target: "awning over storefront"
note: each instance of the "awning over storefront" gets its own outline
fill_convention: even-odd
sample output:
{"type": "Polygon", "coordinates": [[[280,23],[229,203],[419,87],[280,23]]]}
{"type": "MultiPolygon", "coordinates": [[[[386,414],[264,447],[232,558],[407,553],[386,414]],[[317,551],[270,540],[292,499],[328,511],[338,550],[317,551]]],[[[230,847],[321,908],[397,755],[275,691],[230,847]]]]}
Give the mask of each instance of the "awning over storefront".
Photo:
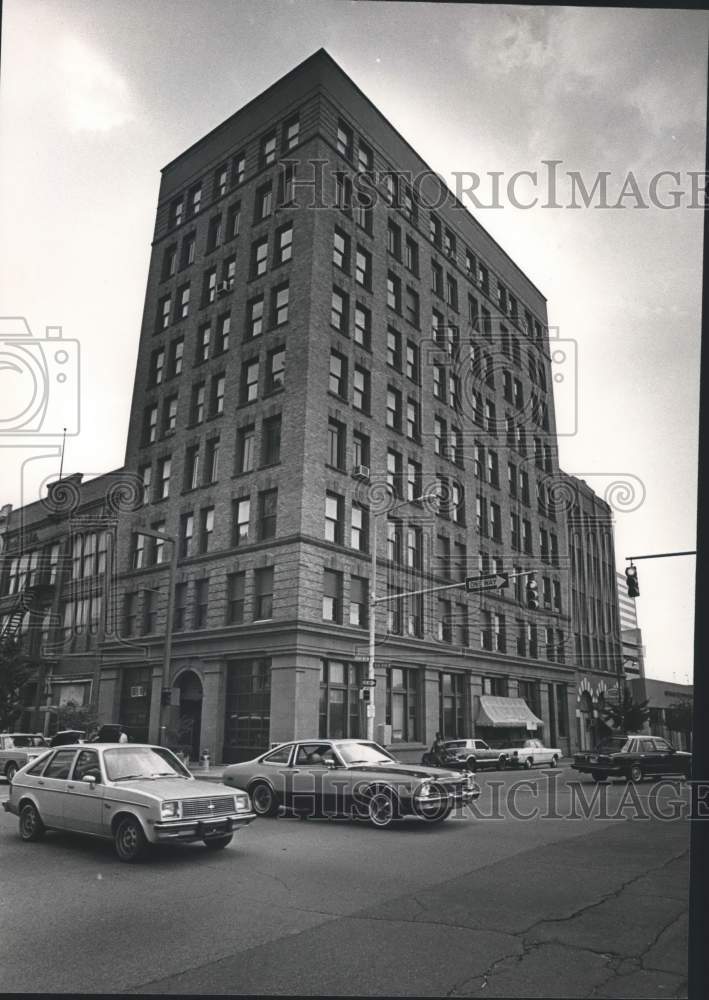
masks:
{"type": "Polygon", "coordinates": [[[532,731],[543,724],[543,720],[537,717],[529,708],[524,699],[485,695],[479,698],[479,709],[475,722],[477,726],[499,728],[504,727],[511,728],[522,727],[532,731]]]}

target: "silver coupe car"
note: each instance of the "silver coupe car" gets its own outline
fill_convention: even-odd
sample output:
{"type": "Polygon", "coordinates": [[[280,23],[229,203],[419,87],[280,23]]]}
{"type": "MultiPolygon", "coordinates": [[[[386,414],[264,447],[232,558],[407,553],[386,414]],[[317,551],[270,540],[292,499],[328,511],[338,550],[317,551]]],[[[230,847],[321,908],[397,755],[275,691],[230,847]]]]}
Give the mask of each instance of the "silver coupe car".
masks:
{"type": "Polygon", "coordinates": [[[250,761],[229,765],[224,769],[223,783],[250,793],[255,813],[262,816],[275,815],[282,806],[302,817],[314,815],[341,816],[368,819],[375,827],[388,827],[397,818],[415,816],[430,822],[441,822],[448,817],[456,805],[466,804],[479,796],[480,790],[471,775],[438,768],[400,762],[376,743],[357,739],[313,739],[284,743],[250,761]]]}
{"type": "Polygon", "coordinates": [[[229,844],[235,831],[256,818],[246,793],[226,794],[215,784],[195,779],[170,750],[159,746],[108,743],[94,746],[84,744],[52,749],[17,771],[10,786],[10,797],[2,804],[5,810],[18,816],[20,837],[26,842],[41,839],[47,829],[71,831],[113,840],[118,859],[127,862],[137,861],[154,844],[176,841],[188,842],[201,841],[210,849],[221,849],[229,844]]]}

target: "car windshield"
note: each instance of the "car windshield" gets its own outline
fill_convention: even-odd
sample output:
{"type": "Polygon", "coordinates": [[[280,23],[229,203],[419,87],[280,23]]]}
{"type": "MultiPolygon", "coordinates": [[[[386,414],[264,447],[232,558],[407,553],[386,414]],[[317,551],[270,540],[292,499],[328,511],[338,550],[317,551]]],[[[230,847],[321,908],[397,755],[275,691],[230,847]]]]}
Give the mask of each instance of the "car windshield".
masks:
{"type": "Polygon", "coordinates": [[[600,753],[610,753],[622,751],[628,740],[624,737],[611,737],[603,740],[599,743],[595,749],[595,752],[600,753]]]}
{"type": "Polygon", "coordinates": [[[131,779],[154,779],[160,777],[189,777],[190,773],[168,749],[162,748],[128,746],[107,750],[104,755],[107,778],[111,781],[121,781],[131,779]]]}
{"type": "Polygon", "coordinates": [[[345,764],[372,764],[391,763],[395,759],[375,744],[371,743],[355,743],[337,744],[337,750],[345,764]]]}

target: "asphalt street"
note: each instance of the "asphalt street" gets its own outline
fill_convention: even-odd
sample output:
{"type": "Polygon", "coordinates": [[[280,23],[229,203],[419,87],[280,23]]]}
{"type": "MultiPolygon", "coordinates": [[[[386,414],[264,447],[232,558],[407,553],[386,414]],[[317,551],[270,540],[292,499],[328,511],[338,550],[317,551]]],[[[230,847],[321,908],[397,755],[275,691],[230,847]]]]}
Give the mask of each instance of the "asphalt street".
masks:
{"type": "MultiPolygon", "coordinates": [[[[19,841],[16,818],[0,811],[0,854],[3,904],[0,908],[0,963],[3,992],[116,992],[269,994],[593,997],[686,997],[686,935],[689,822],[682,815],[688,788],[675,782],[603,785],[604,809],[578,805],[579,776],[569,770],[478,774],[483,791],[475,809],[435,827],[412,819],[384,832],[350,820],[259,819],[237,835],[228,849],[215,855],[198,845],[162,847],[137,866],[119,864],[110,843],[51,832],[36,845],[19,841]]],[[[583,780],[585,801],[599,789],[583,780]]],[[[0,799],[7,797],[7,786],[0,783],[0,799]]]]}

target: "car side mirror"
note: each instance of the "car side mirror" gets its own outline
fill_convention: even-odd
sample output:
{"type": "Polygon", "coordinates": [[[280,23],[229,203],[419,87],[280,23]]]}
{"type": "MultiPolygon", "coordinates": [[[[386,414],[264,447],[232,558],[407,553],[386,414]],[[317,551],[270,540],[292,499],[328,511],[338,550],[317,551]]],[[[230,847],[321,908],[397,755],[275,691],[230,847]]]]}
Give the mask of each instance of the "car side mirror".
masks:
{"type": "Polygon", "coordinates": [[[334,769],[337,765],[335,761],[331,759],[324,759],[322,763],[323,763],[326,768],[330,769],[334,769]]]}
{"type": "Polygon", "coordinates": [[[82,783],[87,783],[93,788],[96,783],[96,776],[88,774],[83,776],[82,783]]]}

